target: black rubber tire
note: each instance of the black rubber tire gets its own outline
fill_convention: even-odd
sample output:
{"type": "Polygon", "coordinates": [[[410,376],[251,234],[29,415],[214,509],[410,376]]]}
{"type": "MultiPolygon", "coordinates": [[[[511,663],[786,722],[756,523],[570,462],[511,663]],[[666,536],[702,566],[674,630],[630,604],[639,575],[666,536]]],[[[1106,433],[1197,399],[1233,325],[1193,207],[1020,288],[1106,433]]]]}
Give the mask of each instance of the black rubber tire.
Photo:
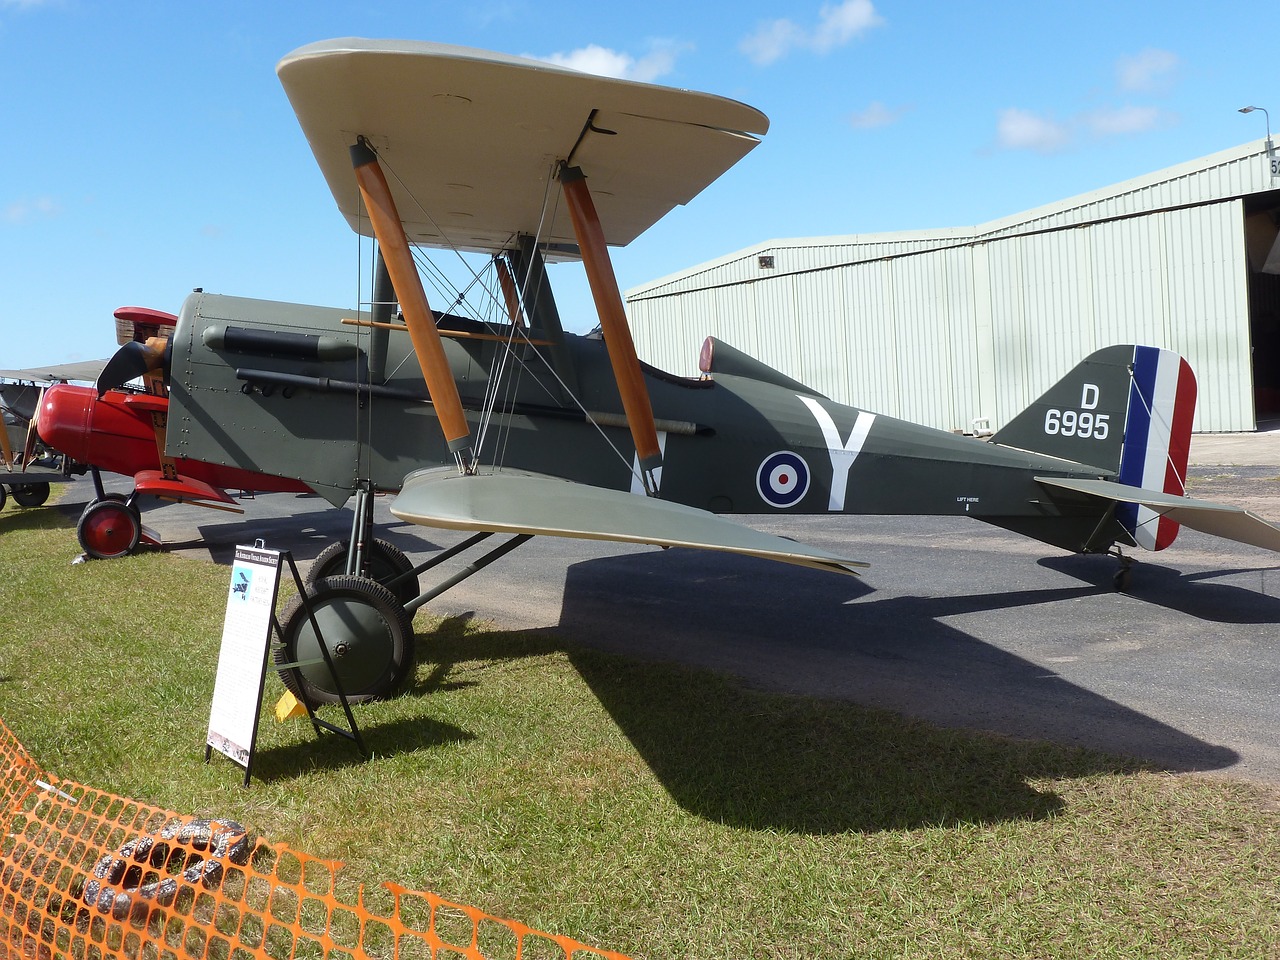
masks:
{"type": "Polygon", "coordinates": [[[14,485],[11,489],[12,497],[18,505],[25,507],[34,507],[42,505],[48,500],[51,492],[50,484],[46,482],[37,482],[28,484],[14,485]]]}
{"type": "Polygon", "coordinates": [[[5,487],[2,485],[0,485],[0,509],[3,509],[7,499],[7,493],[5,487]]]}
{"type": "MultiPolygon", "coordinates": [[[[385,585],[394,579],[412,570],[414,565],[404,552],[394,545],[382,539],[375,539],[366,553],[364,568],[359,575],[385,585]]],[[[349,541],[339,541],[329,545],[314,559],[303,580],[309,584],[326,577],[345,575],[349,541]]],[[[406,577],[390,589],[402,605],[408,604],[420,594],[419,580],[416,575],[406,577]]]]}
{"type": "MultiPolygon", "coordinates": [[[[410,617],[389,589],[368,578],[343,575],[321,578],[307,586],[307,596],[348,702],[355,703],[390,697],[397,692],[414,670],[414,637],[410,617]]],[[[312,660],[319,661],[280,671],[281,679],[290,691],[314,704],[339,703],[337,688],[320,652],[320,641],[299,595],[288,601],[280,617],[284,642],[274,650],[276,665],[312,660]]]]}
{"type": "Polygon", "coordinates": [[[91,501],[86,507],[77,524],[77,537],[82,548],[87,555],[95,559],[112,559],[128,555],[135,550],[140,539],[142,527],[138,511],[120,500],[113,498],[91,501]]]}

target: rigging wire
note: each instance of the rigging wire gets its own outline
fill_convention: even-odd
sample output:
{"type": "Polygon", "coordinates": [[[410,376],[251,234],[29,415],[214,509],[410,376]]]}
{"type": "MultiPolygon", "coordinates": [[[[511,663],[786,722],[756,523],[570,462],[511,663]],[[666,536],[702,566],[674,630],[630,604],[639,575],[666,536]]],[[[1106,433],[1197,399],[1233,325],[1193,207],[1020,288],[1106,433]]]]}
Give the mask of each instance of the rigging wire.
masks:
{"type": "MultiPolygon", "coordinates": [[[[1172,424],[1166,417],[1158,416],[1137,382],[1133,369],[1131,364],[1130,369],[1130,380],[1151,422],[1159,424],[1171,438],[1172,436],[1172,424]]],[[[1180,474],[1178,467],[1173,460],[1171,452],[1166,444],[1165,456],[1166,466],[1171,469],[1185,492],[1186,484],[1186,477],[1180,474]]]]}
{"type": "MultiPolygon", "coordinates": [[[[642,475],[632,461],[622,452],[560,375],[554,365],[538,350],[527,331],[508,323],[509,332],[504,339],[505,347],[502,371],[508,359],[523,372],[531,372],[533,381],[554,403],[562,402],[542,378],[532,373],[526,361],[517,355],[512,346],[522,340],[542,362],[541,368],[548,372],[563,392],[619,460],[634,477],[642,479],[642,475]]],[[[465,302],[465,294],[477,283],[489,302],[501,305],[500,294],[483,283],[480,273],[466,260],[461,249],[448,240],[446,234],[390,164],[380,157],[380,163],[445,242],[440,248],[452,251],[472,278],[465,291],[459,293],[440,268],[412,242],[409,246],[420,269],[425,265],[434,283],[444,283],[444,290],[452,287],[455,293],[454,308],[465,302]]],[[[559,204],[552,186],[556,181],[555,172],[558,162],[553,162],[547,177],[539,223],[534,238],[535,245],[540,245],[548,221],[547,210],[559,204]]],[[[482,410],[480,436],[487,434],[488,424],[496,408],[492,404],[487,411],[482,410]]],[[[530,272],[526,270],[520,299],[522,304],[526,302],[530,272]]],[[[545,268],[538,271],[538,284],[546,283],[545,268]]],[[[474,317],[496,335],[499,331],[486,321],[474,317]]],[[[475,444],[476,461],[480,459],[481,442],[475,444]]],[[[509,385],[508,398],[512,396],[509,385]]]]}

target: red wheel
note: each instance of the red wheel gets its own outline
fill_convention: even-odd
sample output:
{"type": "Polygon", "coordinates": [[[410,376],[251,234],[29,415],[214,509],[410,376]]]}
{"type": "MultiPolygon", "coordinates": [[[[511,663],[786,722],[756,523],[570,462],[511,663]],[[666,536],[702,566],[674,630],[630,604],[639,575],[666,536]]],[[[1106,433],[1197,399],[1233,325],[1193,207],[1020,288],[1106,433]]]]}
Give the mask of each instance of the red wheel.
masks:
{"type": "Polygon", "coordinates": [[[106,499],[92,502],[85,508],[77,525],[77,537],[86,555],[96,559],[109,559],[128,555],[137,547],[141,533],[140,517],[136,511],[124,503],[114,499],[106,499]]]}

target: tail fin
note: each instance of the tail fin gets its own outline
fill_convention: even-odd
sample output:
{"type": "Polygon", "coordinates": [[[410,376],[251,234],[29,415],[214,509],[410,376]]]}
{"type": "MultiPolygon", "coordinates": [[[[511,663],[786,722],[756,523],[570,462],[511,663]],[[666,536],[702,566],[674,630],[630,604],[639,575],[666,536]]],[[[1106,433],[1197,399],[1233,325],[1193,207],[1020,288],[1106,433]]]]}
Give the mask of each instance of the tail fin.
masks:
{"type": "MultiPolygon", "coordinates": [[[[1187,361],[1172,351],[1146,346],[1122,345],[1104,348],[1092,354],[993,437],[992,442],[1094,466],[1124,485],[1183,496],[1197,389],[1195,377],[1187,361]]],[[[1115,517],[1138,545],[1157,551],[1173,543],[1179,525],[1148,507],[1120,501],[1115,517]]]]}

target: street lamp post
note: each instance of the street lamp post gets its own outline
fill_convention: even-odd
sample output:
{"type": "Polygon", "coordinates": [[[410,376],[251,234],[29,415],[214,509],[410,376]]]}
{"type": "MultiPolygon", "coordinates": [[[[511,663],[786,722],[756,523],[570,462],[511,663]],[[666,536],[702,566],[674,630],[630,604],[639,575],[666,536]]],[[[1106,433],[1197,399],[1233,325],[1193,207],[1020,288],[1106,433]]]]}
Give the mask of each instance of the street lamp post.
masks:
{"type": "Polygon", "coordinates": [[[1251,105],[1239,108],[1238,112],[1246,114],[1259,110],[1264,113],[1267,131],[1266,144],[1266,149],[1268,157],[1274,156],[1274,147],[1272,142],[1269,121],[1269,112],[1264,108],[1251,105]]]}
{"type": "Polygon", "coordinates": [[[1267,162],[1271,179],[1273,186],[1280,173],[1280,161],[1276,158],[1270,130],[1269,113],[1265,108],[1251,105],[1239,108],[1238,112],[1245,114],[1260,110],[1264,113],[1267,133],[1265,143],[1267,162]]]}

